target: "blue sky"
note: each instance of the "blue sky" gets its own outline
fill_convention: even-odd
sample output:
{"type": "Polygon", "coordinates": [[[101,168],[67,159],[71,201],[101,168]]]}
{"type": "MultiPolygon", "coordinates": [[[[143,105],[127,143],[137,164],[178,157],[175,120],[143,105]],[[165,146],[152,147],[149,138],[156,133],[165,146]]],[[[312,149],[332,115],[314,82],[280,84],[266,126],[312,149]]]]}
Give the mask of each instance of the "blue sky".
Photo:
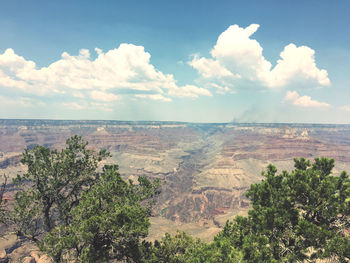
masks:
{"type": "Polygon", "coordinates": [[[2,0],[0,12],[0,118],[100,119],[127,120],[162,120],[208,122],[298,122],[321,123],[350,123],[350,66],[349,1],[286,1],[78,1],[2,0]]]}

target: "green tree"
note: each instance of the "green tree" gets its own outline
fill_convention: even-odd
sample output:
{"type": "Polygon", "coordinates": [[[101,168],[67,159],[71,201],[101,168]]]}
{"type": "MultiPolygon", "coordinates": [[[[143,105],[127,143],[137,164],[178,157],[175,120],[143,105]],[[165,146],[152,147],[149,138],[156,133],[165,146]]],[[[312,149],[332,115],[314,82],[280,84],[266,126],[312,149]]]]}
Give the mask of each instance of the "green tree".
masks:
{"type": "Polygon", "coordinates": [[[156,240],[152,249],[151,256],[145,261],[148,263],[180,263],[185,262],[186,258],[189,254],[189,250],[193,251],[200,245],[200,241],[194,239],[190,236],[183,232],[177,232],[173,237],[167,232],[160,242],[156,240]]]}
{"type": "Polygon", "coordinates": [[[139,177],[137,183],[123,181],[118,171],[118,165],[106,165],[100,169],[98,164],[110,154],[104,149],[97,154],[87,147],[88,143],[82,140],[81,136],[73,136],[66,141],[67,147],[59,151],[36,145],[32,150],[26,149],[23,154],[22,163],[28,165],[28,171],[23,175],[18,175],[14,181],[23,187],[16,193],[12,220],[16,225],[18,234],[35,240],[41,249],[53,257],[56,262],[64,262],[70,259],[81,262],[99,262],[112,259],[141,262],[143,257],[141,240],[147,235],[149,226],[149,218],[155,198],[158,194],[159,180],[151,182],[145,177],[139,177]]]}
{"type": "Polygon", "coordinates": [[[334,165],[334,160],[325,158],[315,159],[314,163],[301,158],[295,160],[295,170],[289,173],[285,171],[277,175],[277,169],[273,165],[269,165],[266,172],[262,172],[265,178],[261,183],[251,185],[247,195],[251,200],[252,207],[247,218],[238,217],[233,222],[227,223],[224,229],[216,238],[216,242],[220,242],[225,239],[231,242],[231,246],[240,249],[243,253],[246,262],[293,262],[326,258],[332,258],[342,262],[350,261],[350,240],[347,231],[350,225],[349,219],[350,211],[350,179],[346,173],[342,172],[340,176],[333,176],[331,172],[334,165]]]}
{"type": "Polygon", "coordinates": [[[155,196],[158,192],[159,180],[152,183],[145,177],[139,177],[136,185],[130,179],[128,183],[122,179],[118,171],[118,166],[113,165],[111,166],[105,166],[98,182],[92,186],[90,191],[87,191],[82,194],[79,204],[72,209],[72,222],[68,225],[61,225],[56,227],[46,236],[42,245],[43,250],[50,254],[58,262],[64,259],[76,259],[80,262],[103,262],[111,259],[124,260],[128,262],[141,262],[143,258],[141,240],[148,234],[150,210],[155,196]]]}
{"type": "Polygon", "coordinates": [[[87,148],[88,143],[82,140],[81,136],[73,136],[66,141],[67,147],[60,151],[54,150],[41,146],[36,146],[32,149],[26,149],[24,153],[21,162],[27,166],[28,170],[26,174],[17,176],[14,182],[24,184],[24,190],[16,192],[14,211],[15,211],[14,220],[17,226],[18,234],[28,236],[35,240],[42,234],[50,231],[58,224],[68,225],[71,219],[71,215],[70,211],[79,203],[79,199],[83,191],[88,191],[98,180],[99,174],[96,170],[100,161],[110,154],[104,149],[97,154],[92,150],[87,148]]]}
{"type": "Polygon", "coordinates": [[[8,177],[4,174],[3,176],[2,174],[3,180],[3,181],[0,187],[0,223],[3,224],[7,224],[8,222],[8,212],[6,207],[7,201],[4,197],[4,194],[6,190],[7,183],[8,177]]]}
{"type": "Polygon", "coordinates": [[[209,244],[200,241],[200,239],[195,239],[183,232],[178,232],[173,236],[167,233],[162,239],[161,241],[155,241],[150,250],[146,252],[147,256],[145,262],[150,263],[216,263],[227,263],[240,262],[242,258],[240,252],[234,248],[227,249],[229,245],[222,239],[219,247],[217,243],[213,242],[209,244]],[[226,254],[224,251],[230,251],[226,254]]]}

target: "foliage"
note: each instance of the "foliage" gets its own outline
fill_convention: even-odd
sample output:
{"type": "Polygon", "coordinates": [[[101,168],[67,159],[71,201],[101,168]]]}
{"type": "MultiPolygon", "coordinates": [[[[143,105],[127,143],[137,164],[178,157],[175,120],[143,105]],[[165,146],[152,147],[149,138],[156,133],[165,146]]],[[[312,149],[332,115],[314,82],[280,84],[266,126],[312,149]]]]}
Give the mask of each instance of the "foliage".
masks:
{"type": "Polygon", "coordinates": [[[8,177],[4,174],[3,176],[2,174],[3,180],[3,182],[0,187],[0,223],[2,224],[4,224],[8,223],[8,215],[7,217],[8,212],[6,208],[7,200],[4,198],[4,194],[6,189],[8,177]]]}
{"type": "Polygon", "coordinates": [[[56,225],[61,224],[68,225],[71,219],[71,215],[70,211],[76,206],[83,191],[86,191],[94,185],[98,179],[99,175],[96,170],[100,161],[110,154],[104,150],[100,151],[97,156],[94,151],[87,148],[88,143],[82,140],[81,136],[73,136],[66,141],[67,147],[60,151],[54,150],[41,146],[36,146],[32,149],[26,149],[24,153],[21,162],[29,167],[26,174],[17,176],[15,183],[25,183],[28,187],[24,190],[17,192],[15,199],[15,213],[14,218],[17,225],[19,234],[30,236],[33,239],[44,233],[51,231],[56,225]]]}
{"type": "Polygon", "coordinates": [[[166,233],[164,238],[160,241],[155,241],[151,254],[145,262],[152,263],[163,263],[167,262],[172,263],[177,263],[184,262],[190,251],[191,251],[201,244],[199,240],[195,240],[190,236],[182,232],[177,232],[177,234],[172,237],[170,234],[166,233]]]}
{"type": "Polygon", "coordinates": [[[157,193],[157,189],[159,185],[158,181],[152,183],[144,177],[139,177],[138,184],[134,184],[131,180],[128,183],[123,180],[118,172],[118,166],[113,165],[111,166],[105,166],[98,182],[92,186],[91,190],[82,194],[80,202],[76,207],[72,209],[72,221],[70,225],[66,226],[59,226],[55,228],[46,236],[42,245],[45,251],[54,256],[57,261],[63,258],[71,257],[76,258],[81,262],[100,262],[112,259],[140,262],[142,256],[140,252],[140,239],[146,237],[150,223],[149,216],[153,198],[157,193]]]}
{"type": "Polygon", "coordinates": [[[243,253],[245,262],[290,262],[328,258],[335,258],[341,262],[350,259],[350,239],[345,230],[349,228],[350,202],[350,179],[346,173],[342,172],[340,176],[333,176],[331,172],[334,165],[334,160],[325,158],[315,159],[314,164],[302,158],[295,160],[295,170],[289,173],[285,171],[277,175],[277,169],[273,165],[269,165],[266,172],[262,172],[265,178],[261,183],[251,185],[247,195],[251,200],[252,206],[247,218],[238,217],[231,223],[227,223],[223,231],[216,237],[215,242],[226,240],[234,247],[240,249],[243,253]]]}
{"type": "Polygon", "coordinates": [[[158,193],[159,181],[150,182],[146,177],[140,177],[135,185],[131,180],[127,182],[123,180],[118,171],[118,165],[105,165],[100,173],[98,171],[99,163],[110,154],[105,150],[101,150],[98,154],[87,148],[88,143],[82,140],[81,136],[74,136],[67,140],[67,147],[59,151],[36,145],[32,150],[26,149],[23,154],[22,163],[28,165],[28,172],[22,176],[18,175],[14,182],[23,185],[23,189],[16,193],[14,206],[13,219],[19,235],[26,236],[36,241],[42,250],[51,255],[57,263],[71,259],[81,262],[97,262],[112,259],[140,262],[141,256],[141,239],[147,235],[149,226],[149,217],[154,198],[158,193]]]}
{"type": "Polygon", "coordinates": [[[26,191],[21,191],[16,193],[14,210],[12,220],[16,225],[17,236],[24,236],[28,237],[33,240],[36,241],[41,232],[42,224],[42,219],[40,215],[42,210],[42,206],[41,205],[30,192],[26,191]]]}
{"type": "Polygon", "coordinates": [[[197,263],[201,262],[214,263],[224,263],[239,262],[241,258],[241,254],[232,247],[227,255],[224,250],[228,251],[227,246],[228,244],[223,241],[219,244],[214,242],[210,244],[204,243],[197,239],[195,239],[183,232],[178,232],[173,236],[167,233],[161,241],[155,241],[154,245],[151,249],[151,252],[148,251],[145,262],[150,263],[197,263]]]}

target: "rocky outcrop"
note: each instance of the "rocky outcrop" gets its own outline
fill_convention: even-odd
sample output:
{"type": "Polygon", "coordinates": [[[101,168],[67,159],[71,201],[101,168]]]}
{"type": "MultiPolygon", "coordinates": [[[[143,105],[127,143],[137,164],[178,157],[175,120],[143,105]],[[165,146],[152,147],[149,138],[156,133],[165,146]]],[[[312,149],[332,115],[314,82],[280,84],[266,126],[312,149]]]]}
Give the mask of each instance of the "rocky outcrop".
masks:
{"type": "Polygon", "coordinates": [[[28,256],[24,257],[21,261],[23,263],[53,263],[52,259],[49,256],[45,255],[39,253],[41,252],[36,251],[32,251],[31,253],[30,251],[30,256],[28,256]]]}
{"type": "Polygon", "coordinates": [[[48,256],[37,251],[32,251],[29,257],[27,257],[30,263],[53,263],[52,259],[48,256]]]}

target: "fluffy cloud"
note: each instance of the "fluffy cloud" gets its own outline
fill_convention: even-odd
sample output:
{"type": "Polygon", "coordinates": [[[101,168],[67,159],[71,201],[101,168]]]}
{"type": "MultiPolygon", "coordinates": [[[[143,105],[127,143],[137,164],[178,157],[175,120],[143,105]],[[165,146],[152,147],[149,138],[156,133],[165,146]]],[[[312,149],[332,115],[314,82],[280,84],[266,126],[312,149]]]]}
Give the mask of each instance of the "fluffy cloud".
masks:
{"type": "Polygon", "coordinates": [[[278,88],[295,84],[306,87],[325,86],[330,85],[330,81],[326,70],[317,68],[315,61],[315,51],[308,47],[304,46],[297,47],[293,44],[288,44],[280,54],[280,58],[277,62],[276,66],[272,68],[272,64],[266,60],[262,53],[263,49],[257,41],[250,38],[259,28],[258,24],[253,24],[243,29],[237,25],[232,25],[219,36],[216,44],[211,51],[211,58],[200,58],[196,56],[189,63],[192,67],[196,69],[204,81],[209,81],[211,85],[215,84],[221,87],[224,86],[232,88],[238,85],[254,85],[264,86],[270,88],[278,88]]]}
{"type": "Polygon", "coordinates": [[[200,58],[196,55],[195,55],[192,61],[189,62],[190,65],[198,70],[199,73],[205,78],[211,78],[220,77],[218,78],[225,77],[235,77],[240,78],[240,76],[239,75],[235,75],[230,71],[220,64],[219,61],[205,58],[204,57],[200,58]]]}
{"type": "Polygon", "coordinates": [[[148,98],[148,99],[161,101],[168,102],[172,101],[171,99],[163,96],[164,95],[158,94],[138,94],[134,96],[137,96],[135,97],[142,98],[148,98]]]}
{"type": "Polygon", "coordinates": [[[89,50],[85,49],[81,49],[78,56],[73,56],[64,51],[60,59],[46,67],[37,69],[35,62],[27,60],[15,53],[13,49],[8,49],[2,54],[0,54],[0,89],[14,90],[28,96],[32,95],[48,97],[62,96],[88,99],[98,101],[111,102],[121,98],[114,93],[118,93],[118,89],[131,90],[134,95],[151,94],[146,96],[137,96],[142,98],[155,99],[165,101],[171,101],[170,97],[198,97],[199,95],[210,96],[210,92],[205,89],[192,86],[177,86],[176,81],[172,74],[165,74],[155,68],[150,62],[150,54],[144,50],[143,46],[137,46],[130,44],[121,44],[118,48],[110,50],[105,53],[101,50],[96,48],[97,58],[92,61],[89,50]]]}
{"type": "Polygon", "coordinates": [[[284,99],[284,102],[294,104],[292,105],[303,107],[314,107],[312,108],[318,107],[316,108],[325,107],[330,107],[330,104],[323,102],[319,102],[315,100],[312,100],[310,96],[301,96],[295,91],[288,91],[284,99]]]}
{"type": "Polygon", "coordinates": [[[314,57],[315,51],[308,47],[304,46],[297,47],[293,44],[288,44],[280,54],[281,59],[278,60],[276,65],[269,75],[265,81],[269,87],[284,86],[291,82],[295,79],[300,82],[304,81],[306,82],[313,81],[315,85],[325,86],[329,86],[330,82],[327,71],[323,69],[321,70],[317,68],[314,57]]]}

